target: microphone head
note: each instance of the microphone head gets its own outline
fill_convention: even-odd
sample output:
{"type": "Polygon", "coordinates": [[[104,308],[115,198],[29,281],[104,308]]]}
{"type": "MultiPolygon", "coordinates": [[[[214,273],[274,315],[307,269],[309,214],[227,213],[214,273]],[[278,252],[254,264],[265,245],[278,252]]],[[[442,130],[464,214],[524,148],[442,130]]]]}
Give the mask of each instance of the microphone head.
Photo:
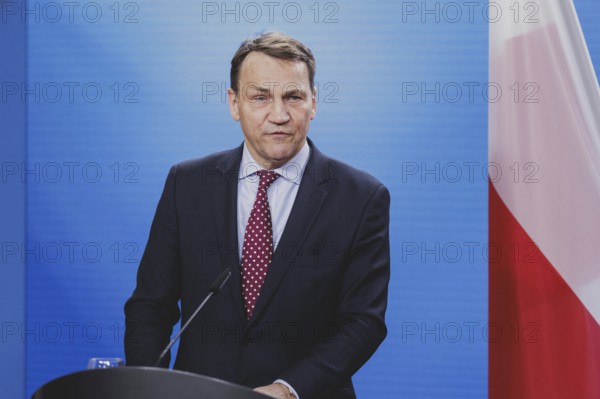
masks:
{"type": "Polygon", "coordinates": [[[213,283],[210,288],[209,290],[215,294],[219,292],[225,284],[230,277],[231,275],[231,268],[227,267],[217,278],[213,283]]]}

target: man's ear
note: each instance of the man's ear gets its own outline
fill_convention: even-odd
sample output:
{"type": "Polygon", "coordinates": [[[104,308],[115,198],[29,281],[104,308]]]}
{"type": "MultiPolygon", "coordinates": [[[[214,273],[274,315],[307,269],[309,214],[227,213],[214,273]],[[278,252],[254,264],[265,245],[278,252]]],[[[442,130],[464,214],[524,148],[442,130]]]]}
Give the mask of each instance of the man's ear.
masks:
{"type": "Polygon", "coordinates": [[[311,120],[313,120],[316,114],[316,108],[317,104],[316,99],[317,93],[316,88],[313,88],[312,99],[312,105],[311,116],[311,120]]]}
{"type": "Polygon", "coordinates": [[[234,89],[229,88],[227,92],[228,97],[228,101],[230,113],[232,117],[235,121],[239,121],[240,120],[239,109],[239,103],[238,98],[236,94],[233,90],[234,89]]]}

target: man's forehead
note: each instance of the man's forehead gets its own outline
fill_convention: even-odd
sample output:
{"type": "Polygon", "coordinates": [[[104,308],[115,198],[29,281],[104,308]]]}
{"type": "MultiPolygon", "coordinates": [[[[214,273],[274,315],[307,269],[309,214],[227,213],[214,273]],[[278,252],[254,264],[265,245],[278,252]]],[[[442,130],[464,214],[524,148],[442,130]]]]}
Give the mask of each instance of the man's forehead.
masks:
{"type": "Polygon", "coordinates": [[[297,83],[297,85],[304,86],[308,84],[308,70],[306,64],[300,61],[280,59],[261,52],[252,51],[243,62],[240,69],[240,81],[255,82],[261,87],[272,87],[272,83],[276,82],[282,85],[297,83]]]}

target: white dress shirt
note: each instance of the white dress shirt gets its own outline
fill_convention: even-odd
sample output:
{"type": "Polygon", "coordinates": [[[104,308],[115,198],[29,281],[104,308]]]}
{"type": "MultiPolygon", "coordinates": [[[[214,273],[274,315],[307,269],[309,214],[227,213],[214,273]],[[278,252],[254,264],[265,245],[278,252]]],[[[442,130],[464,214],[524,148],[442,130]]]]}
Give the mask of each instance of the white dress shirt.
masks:
{"type": "MultiPolygon", "coordinates": [[[[274,252],[282,235],[296,197],[298,190],[310,153],[310,148],[305,140],[304,146],[292,159],[280,167],[273,170],[281,176],[274,181],[267,191],[268,200],[271,213],[273,233],[274,252]]],[[[255,173],[263,168],[254,160],[244,143],[243,153],[238,178],[237,214],[238,240],[239,255],[242,255],[243,242],[246,226],[258,192],[259,178],[255,173]]]]}
{"type": "MultiPolygon", "coordinates": [[[[273,182],[267,191],[268,200],[271,213],[273,233],[273,250],[275,250],[280,239],[292,209],[298,190],[310,153],[310,147],[305,139],[303,147],[293,158],[280,167],[273,170],[281,176],[273,182]]],[[[237,214],[238,242],[239,253],[242,257],[243,243],[246,226],[258,192],[259,178],[255,173],[263,168],[254,160],[247,147],[245,142],[243,152],[238,179],[237,214]]],[[[288,387],[295,397],[300,398],[293,387],[283,380],[279,379],[273,383],[279,383],[288,387]]]]}

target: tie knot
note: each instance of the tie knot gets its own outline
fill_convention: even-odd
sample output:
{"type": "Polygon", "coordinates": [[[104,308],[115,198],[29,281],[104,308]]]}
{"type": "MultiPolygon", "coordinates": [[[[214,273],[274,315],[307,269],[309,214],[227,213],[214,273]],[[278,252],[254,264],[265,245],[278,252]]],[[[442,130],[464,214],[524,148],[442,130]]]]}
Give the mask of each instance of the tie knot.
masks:
{"type": "Polygon", "coordinates": [[[270,170],[261,170],[257,172],[260,178],[259,184],[259,188],[266,190],[270,187],[270,186],[279,176],[280,175],[275,172],[270,170]]]}

